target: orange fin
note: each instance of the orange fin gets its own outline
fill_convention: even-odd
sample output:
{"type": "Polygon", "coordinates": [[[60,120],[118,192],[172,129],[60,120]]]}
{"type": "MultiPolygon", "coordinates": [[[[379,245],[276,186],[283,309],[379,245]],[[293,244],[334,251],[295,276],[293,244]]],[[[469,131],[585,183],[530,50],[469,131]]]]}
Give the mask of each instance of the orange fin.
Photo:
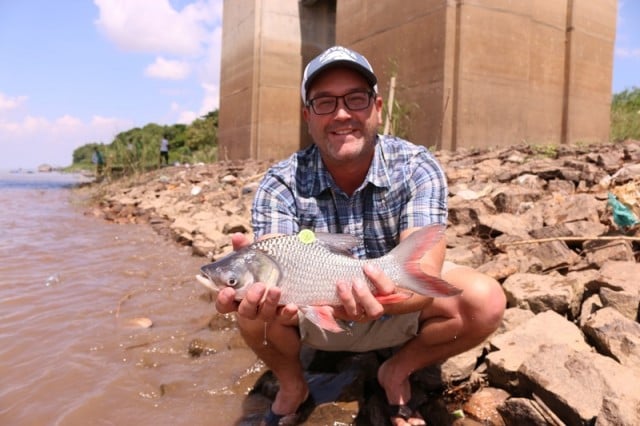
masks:
{"type": "Polygon", "coordinates": [[[376,300],[383,305],[388,304],[392,304],[400,302],[408,299],[413,295],[410,293],[401,291],[396,293],[385,295],[381,295],[375,296],[376,300]]]}
{"type": "Polygon", "coordinates": [[[301,309],[307,319],[320,328],[335,333],[339,333],[345,331],[336,321],[332,314],[332,309],[327,306],[306,306],[301,308],[301,309]]]}

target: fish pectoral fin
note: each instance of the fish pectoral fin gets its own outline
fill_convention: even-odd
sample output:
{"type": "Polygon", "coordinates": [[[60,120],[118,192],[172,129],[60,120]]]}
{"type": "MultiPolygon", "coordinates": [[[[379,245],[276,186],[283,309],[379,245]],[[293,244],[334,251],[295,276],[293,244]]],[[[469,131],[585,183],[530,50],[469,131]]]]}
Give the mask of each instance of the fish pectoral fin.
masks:
{"type": "Polygon", "coordinates": [[[404,301],[410,298],[414,294],[404,291],[398,291],[398,292],[386,295],[381,295],[375,296],[376,300],[383,305],[396,303],[404,301]]]}
{"type": "Polygon", "coordinates": [[[301,308],[301,309],[307,319],[320,328],[335,333],[339,333],[345,331],[337,322],[333,315],[333,310],[327,306],[306,306],[301,308]]]}

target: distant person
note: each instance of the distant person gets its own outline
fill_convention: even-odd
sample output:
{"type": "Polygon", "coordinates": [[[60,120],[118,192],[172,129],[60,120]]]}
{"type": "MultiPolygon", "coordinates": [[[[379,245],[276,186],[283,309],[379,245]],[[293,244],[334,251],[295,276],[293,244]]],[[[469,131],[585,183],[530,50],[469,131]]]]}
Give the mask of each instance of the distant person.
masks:
{"type": "Polygon", "coordinates": [[[169,143],[167,139],[163,136],[160,146],[160,167],[164,164],[168,165],[169,163],[168,159],[169,157],[169,143]]]}
{"type": "Polygon", "coordinates": [[[98,178],[102,176],[102,174],[104,166],[104,159],[102,155],[102,154],[97,147],[94,147],[94,151],[92,155],[92,163],[95,165],[96,169],[96,177],[98,178]]]}

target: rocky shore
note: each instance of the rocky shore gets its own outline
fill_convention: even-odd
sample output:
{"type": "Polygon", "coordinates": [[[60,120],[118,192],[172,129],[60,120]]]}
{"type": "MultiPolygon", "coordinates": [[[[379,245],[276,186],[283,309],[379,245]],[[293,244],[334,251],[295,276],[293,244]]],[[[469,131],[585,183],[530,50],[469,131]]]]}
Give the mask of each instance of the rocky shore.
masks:
{"type": "MultiPolygon", "coordinates": [[[[592,146],[551,147],[520,146],[509,148],[436,153],[447,173],[450,191],[447,259],[476,268],[500,280],[509,301],[502,327],[480,347],[449,360],[441,365],[415,373],[412,379],[413,394],[424,397],[421,411],[430,424],[537,425],[640,425],[640,262],[640,225],[633,223],[633,217],[640,218],[640,141],[592,146]],[[624,210],[613,209],[615,199],[624,203],[624,210]]],[[[120,223],[145,223],[182,245],[188,245],[205,263],[230,251],[230,234],[240,231],[251,235],[250,208],[254,191],[270,162],[247,161],[167,167],[145,174],[90,186],[96,204],[86,213],[120,223]]],[[[340,354],[330,360],[314,359],[309,366],[325,372],[330,364],[336,374],[356,370],[357,378],[336,404],[319,405],[304,423],[310,425],[332,424],[387,425],[384,398],[374,380],[381,353],[360,355],[340,354]]],[[[267,374],[255,386],[255,392],[268,396],[274,392],[267,374]]]]}

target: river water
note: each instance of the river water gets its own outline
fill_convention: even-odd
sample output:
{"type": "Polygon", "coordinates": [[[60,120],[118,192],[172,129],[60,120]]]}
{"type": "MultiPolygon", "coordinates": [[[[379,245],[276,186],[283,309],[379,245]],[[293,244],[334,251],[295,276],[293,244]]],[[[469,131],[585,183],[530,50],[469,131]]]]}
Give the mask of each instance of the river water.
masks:
{"type": "Polygon", "coordinates": [[[83,200],[68,186],[75,181],[71,176],[52,173],[0,173],[0,425],[232,425],[247,412],[245,395],[258,376],[255,355],[237,343],[237,334],[228,328],[212,329],[209,324],[215,313],[210,297],[197,285],[194,276],[205,259],[191,256],[190,251],[156,234],[150,227],[141,225],[118,225],[84,214],[83,200]],[[199,357],[190,356],[189,348],[196,339],[203,342],[209,350],[199,357]],[[149,319],[152,327],[144,326],[149,319]]]}

